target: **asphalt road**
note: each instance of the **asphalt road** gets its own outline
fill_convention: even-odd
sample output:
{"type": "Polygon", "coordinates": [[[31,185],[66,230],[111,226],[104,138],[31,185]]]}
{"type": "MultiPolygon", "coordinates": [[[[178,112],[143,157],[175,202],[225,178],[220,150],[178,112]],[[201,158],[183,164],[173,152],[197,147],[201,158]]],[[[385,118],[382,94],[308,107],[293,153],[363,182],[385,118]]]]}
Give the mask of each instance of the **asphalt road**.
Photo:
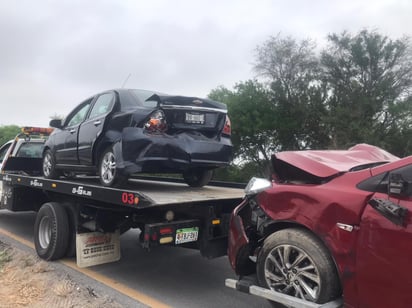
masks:
{"type": "MultiPolygon", "coordinates": [[[[56,263],[59,267],[70,272],[70,275],[81,281],[87,279],[87,283],[93,283],[103,292],[110,295],[127,307],[159,306],[163,305],[173,307],[228,307],[245,308],[255,307],[270,308],[270,304],[265,300],[229,289],[224,284],[226,278],[236,278],[230,267],[226,257],[209,260],[202,257],[198,251],[181,248],[163,246],[147,251],[140,247],[137,240],[139,232],[132,230],[121,236],[121,260],[113,263],[95,266],[83,270],[74,266],[75,259],[67,259],[56,263]]],[[[3,230],[12,235],[17,242],[27,242],[33,243],[33,229],[35,217],[35,213],[15,213],[0,209],[0,236],[5,236],[3,230]]],[[[27,249],[35,254],[33,248],[27,249]]]]}

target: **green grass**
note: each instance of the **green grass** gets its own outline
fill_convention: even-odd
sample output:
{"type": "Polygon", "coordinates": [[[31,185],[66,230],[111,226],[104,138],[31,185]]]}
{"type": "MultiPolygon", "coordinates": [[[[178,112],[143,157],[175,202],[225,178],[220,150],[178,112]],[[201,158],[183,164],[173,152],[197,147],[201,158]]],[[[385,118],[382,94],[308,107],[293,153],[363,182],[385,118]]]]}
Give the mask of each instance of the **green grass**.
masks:
{"type": "Polygon", "coordinates": [[[1,242],[0,243],[0,269],[2,269],[5,264],[6,263],[10,261],[11,261],[10,248],[1,242]]]}

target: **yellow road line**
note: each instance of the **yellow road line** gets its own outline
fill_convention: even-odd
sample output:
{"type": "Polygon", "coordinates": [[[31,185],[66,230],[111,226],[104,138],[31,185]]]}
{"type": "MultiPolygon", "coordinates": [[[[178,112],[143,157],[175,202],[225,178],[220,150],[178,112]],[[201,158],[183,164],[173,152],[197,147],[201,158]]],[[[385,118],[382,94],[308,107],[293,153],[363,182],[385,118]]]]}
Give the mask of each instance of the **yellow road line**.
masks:
{"type": "Polygon", "coordinates": [[[162,308],[168,308],[171,307],[155,299],[148,296],[114,280],[87,268],[79,268],[74,261],[70,260],[60,260],[60,262],[67,266],[80,272],[108,286],[113,289],[117,290],[117,291],[130,297],[142,303],[151,307],[162,308]]]}
{"type": "Polygon", "coordinates": [[[32,242],[18,236],[8,231],[1,228],[0,229],[0,233],[1,233],[6,236],[11,238],[33,249],[35,249],[34,244],[32,242]]]}
{"type": "MultiPolygon", "coordinates": [[[[145,294],[135,290],[115,280],[86,268],[81,268],[77,267],[76,262],[66,259],[64,260],[59,260],[59,262],[107,286],[123,294],[148,306],[155,308],[169,308],[171,307],[145,294]]],[[[35,248],[33,243],[4,229],[0,228],[0,233],[17,241],[35,250],[35,248]]]]}

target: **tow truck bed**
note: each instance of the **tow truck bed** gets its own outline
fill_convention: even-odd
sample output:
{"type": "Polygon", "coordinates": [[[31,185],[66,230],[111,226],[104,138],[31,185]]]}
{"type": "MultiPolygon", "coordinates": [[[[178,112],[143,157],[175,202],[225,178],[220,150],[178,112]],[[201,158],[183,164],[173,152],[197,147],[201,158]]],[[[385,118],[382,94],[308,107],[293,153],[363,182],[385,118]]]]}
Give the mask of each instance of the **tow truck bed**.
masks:
{"type": "MultiPolygon", "coordinates": [[[[16,174],[0,174],[0,180],[12,186],[24,186],[41,190],[47,192],[64,194],[107,203],[114,205],[122,205],[136,209],[167,205],[178,205],[196,202],[204,202],[218,200],[227,200],[240,201],[244,194],[243,189],[239,188],[216,186],[211,185],[200,188],[196,188],[190,187],[185,184],[168,181],[161,181],[159,177],[152,180],[142,179],[133,179],[129,180],[128,184],[121,188],[116,188],[104,187],[100,185],[98,179],[94,177],[80,177],[75,180],[52,180],[40,177],[16,174]]],[[[239,187],[243,185],[239,183],[239,187]]]]}
{"type": "MultiPolygon", "coordinates": [[[[159,245],[168,245],[198,249],[203,257],[212,258],[226,255],[229,220],[232,210],[240,203],[243,196],[243,189],[239,188],[215,186],[211,185],[200,188],[193,188],[181,183],[166,181],[161,181],[157,178],[131,179],[128,184],[120,188],[102,187],[96,177],[80,177],[70,180],[64,178],[53,180],[42,177],[15,173],[0,174],[1,184],[3,188],[0,207],[13,211],[23,211],[32,210],[38,212],[35,227],[35,243],[37,253],[44,259],[53,260],[66,256],[75,255],[77,250],[78,264],[93,265],[111,261],[97,261],[101,263],[82,263],[79,259],[79,251],[87,252],[99,250],[89,250],[82,245],[79,249],[79,237],[85,243],[91,240],[84,237],[87,232],[95,236],[97,231],[103,234],[120,234],[132,228],[141,229],[139,241],[146,249],[159,245]],[[56,223],[62,225],[65,230],[62,235],[56,234],[56,238],[51,237],[52,243],[42,244],[42,239],[56,223]],[[53,242],[63,242],[72,243],[53,251],[53,242]],[[50,221],[50,225],[45,225],[44,221],[50,221]],[[69,239],[65,238],[67,232],[69,239]]],[[[117,245],[118,240],[115,240],[116,251],[120,249],[117,245]]],[[[82,255],[83,260],[88,256],[82,255]]]]}
{"type": "Polygon", "coordinates": [[[192,202],[206,201],[215,199],[226,200],[236,199],[237,200],[241,199],[244,195],[243,189],[238,188],[220,187],[211,185],[200,188],[193,188],[186,185],[188,184],[167,182],[152,181],[136,179],[137,180],[131,180],[129,185],[127,187],[136,189],[151,202],[152,205],[177,204],[192,202]]]}

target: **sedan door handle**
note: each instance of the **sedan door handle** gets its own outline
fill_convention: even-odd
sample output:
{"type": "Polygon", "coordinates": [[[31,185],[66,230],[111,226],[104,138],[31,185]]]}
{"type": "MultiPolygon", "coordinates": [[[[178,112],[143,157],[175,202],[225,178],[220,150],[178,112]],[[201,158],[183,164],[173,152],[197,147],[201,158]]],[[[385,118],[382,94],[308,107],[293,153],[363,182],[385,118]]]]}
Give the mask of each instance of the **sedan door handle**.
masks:
{"type": "Polygon", "coordinates": [[[76,132],[76,130],[75,129],[71,129],[68,131],[72,134],[76,132]]]}
{"type": "Polygon", "coordinates": [[[101,120],[96,120],[93,124],[96,126],[100,125],[101,124],[101,120]]]}

